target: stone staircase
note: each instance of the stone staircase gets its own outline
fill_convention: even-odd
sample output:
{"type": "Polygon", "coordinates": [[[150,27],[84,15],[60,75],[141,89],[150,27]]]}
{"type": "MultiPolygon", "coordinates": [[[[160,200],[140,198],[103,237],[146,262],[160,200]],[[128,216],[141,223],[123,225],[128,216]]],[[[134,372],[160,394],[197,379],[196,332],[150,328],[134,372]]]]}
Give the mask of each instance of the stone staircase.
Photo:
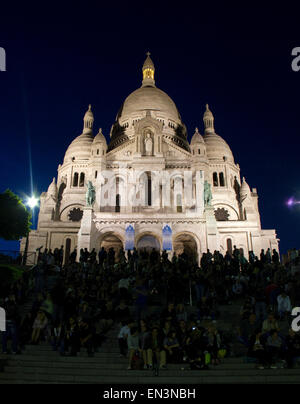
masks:
{"type": "MultiPolygon", "coordinates": [[[[0,384],[107,384],[216,384],[220,383],[225,384],[300,384],[300,368],[292,369],[267,369],[261,370],[255,369],[255,364],[245,362],[244,357],[233,357],[225,358],[220,366],[212,366],[206,371],[192,371],[187,369],[187,365],[168,365],[168,370],[161,370],[157,378],[151,370],[127,371],[128,359],[120,358],[117,340],[118,327],[116,326],[107,333],[107,339],[98,352],[91,359],[84,350],[75,357],[61,357],[58,352],[53,351],[51,346],[45,343],[35,346],[27,345],[21,355],[0,355],[0,359],[4,362],[4,372],[0,372],[0,384]]],[[[216,323],[220,329],[230,330],[234,319],[239,320],[237,315],[240,305],[221,306],[221,319],[216,323]]]]}

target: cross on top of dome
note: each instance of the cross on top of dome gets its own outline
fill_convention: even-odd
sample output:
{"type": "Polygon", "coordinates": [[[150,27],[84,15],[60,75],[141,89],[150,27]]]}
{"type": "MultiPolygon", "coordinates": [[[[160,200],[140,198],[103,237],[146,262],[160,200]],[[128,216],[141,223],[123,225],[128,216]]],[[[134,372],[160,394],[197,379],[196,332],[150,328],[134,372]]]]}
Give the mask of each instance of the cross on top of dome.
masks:
{"type": "Polygon", "coordinates": [[[143,81],[142,85],[145,86],[150,86],[155,87],[155,82],[154,77],[155,69],[154,64],[151,58],[150,57],[150,53],[149,51],[146,53],[147,57],[144,63],[143,68],[143,81]]]}

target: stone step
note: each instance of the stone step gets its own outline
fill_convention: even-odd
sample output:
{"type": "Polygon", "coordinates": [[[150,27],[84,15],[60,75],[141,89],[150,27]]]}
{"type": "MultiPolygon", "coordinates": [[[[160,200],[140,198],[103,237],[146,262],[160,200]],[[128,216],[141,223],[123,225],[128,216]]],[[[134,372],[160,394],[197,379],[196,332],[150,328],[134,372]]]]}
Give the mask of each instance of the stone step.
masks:
{"type": "MultiPolygon", "coordinates": [[[[82,384],[91,383],[101,384],[105,383],[110,384],[177,384],[226,383],[230,384],[247,383],[279,384],[284,383],[299,383],[300,377],[300,369],[272,369],[258,370],[253,363],[246,363],[243,357],[237,358],[225,358],[222,364],[216,367],[211,366],[209,371],[190,371],[187,364],[168,365],[168,370],[161,370],[158,378],[154,376],[151,370],[127,371],[128,359],[120,358],[117,337],[120,328],[120,324],[115,324],[106,334],[106,339],[99,350],[93,357],[89,358],[84,348],[76,357],[60,356],[49,343],[43,342],[38,345],[27,345],[21,355],[0,355],[0,360],[4,361],[4,372],[0,374],[0,384],[35,384],[39,383],[54,384],[64,384],[69,383],[82,384]]],[[[215,324],[218,329],[232,331],[232,322],[234,318],[238,323],[241,305],[240,301],[233,304],[219,307],[221,315],[215,324]]],[[[160,306],[153,306],[149,308],[149,313],[157,313],[162,310],[160,306]]],[[[28,302],[23,307],[24,311],[30,311],[33,302],[28,302]]],[[[188,313],[197,313],[196,307],[186,306],[188,313]]],[[[130,310],[133,314],[133,306],[130,310]]]]}
{"type": "Polygon", "coordinates": [[[28,360],[47,361],[64,360],[66,359],[70,361],[77,361],[75,360],[82,361],[92,361],[96,362],[98,360],[102,358],[107,360],[111,360],[113,361],[120,357],[117,353],[112,357],[110,353],[95,353],[92,358],[88,356],[87,352],[81,352],[76,355],[78,356],[62,356],[57,352],[48,352],[43,354],[35,352],[32,352],[27,354],[25,353],[18,355],[1,355],[0,358],[2,360],[7,360],[8,358],[14,360],[23,360],[30,359],[28,360]]]}
{"type": "MultiPolygon", "coordinates": [[[[108,376],[108,369],[104,368],[100,369],[81,369],[75,368],[71,369],[62,368],[40,367],[36,368],[17,366],[9,366],[4,368],[6,374],[22,375],[23,374],[54,375],[61,376],[59,375],[74,376],[80,375],[89,376],[108,376]]],[[[262,372],[261,370],[253,369],[244,369],[232,370],[217,368],[211,368],[210,370],[200,371],[192,371],[188,369],[184,370],[173,370],[175,369],[161,370],[159,372],[161,376],[174,377],[180,376],[184,378],[194,376],[195,372],[202,377],[221,377],[225,376],[238,377],[247,375],[250,376],[255,376],[262,372]]],[[[109,372],[112,376],[120,378],[127,377],[129,371],[131,376],[136,376],[149,377],[153,372],[146,370],[135,370],[127,371],[126,366],[122,369],[116,369],[109,372]]],[[[300,376],[300,372],[299,369],[264,369],[263,372],[263,376],[300,376]]]]}
{"type": "MultiPolygon", "coordinates": [[[[94,357],[88,357],[87,352],[81,352],[78,356],[74,357],[70,356],[60,356],[58,352],[48,352],[44,354],[37,353],[36,352],[34,356],[32,352],[28,354],[24,353],[20,355],[0,355],[0,359],[6,361],[8,360],[13,361],[25,361],[60,362],[72,362],[93,363],[98,362],[102,360],[106,363],[110,362],[115,363],[118,361],[124,361],[127,360],[120,357],[118,353],[110,354],[106,352],[98,353],[94,354],[94,357]]],[[[226,364],[241,364],[245,362],[243,357],[238,358],[234,357],[224,358],[223,363],[226,364]]]]}
{"type": "MultiPolygon", "coordinates": [[[[29,345],[25,347],[22,352],[30,354],[33,353],[45,354],[49,352],[56,352],[58,351],[54,351],[52,346],[51,345],[43,346],[42,345],[32,346],[29,345]]],[[[119,349],[119,345],[116,343],[113,344],[109,343],[107,345],[111,351],[112,350],[115,349],[118,353],[119,349]]],[[[106,351],[105,347],[103,345],[98,349],[104,352],[106,351]]]]}
{"type": "Polygon", "coordinates": [[[140,375],[133,375],[128,371],[125,376],[116,380],[115,375],[98,376],[70,375],[32,374],[10,374],[6,373],[0,374],[0,384],[15,383],[25,384],[38,383],[72,383],[112,384],[161,384],[165,385],[170,384],[215,384],[219,383],[224,384],[299,384],[299,375],[292,376],[283,374],[275,375],[259,374],[251,376],[249,375],[241,375],[237,377],[224,375],[217,377],[212,373],[208,376],[204,376],[201,372],[194,372],[194,376],[184,377],[181,375],[173,376],[163,375],[156,377],[151,372],[146,376],[140,375]]]}
{"type": "MultiPolygon", "coordinates": [[[[24,368],[47,368],[74,369],[74,361],[55,361],[49,362],[41,361],[37,361],[7,360],[5,368],[8,370],[9,367],[16,367],[21,366],[24,368]]],[[[127,359],[123,359],[121,363],[109,362],[105,359],[95,362],[76,362],[76,368],[84,370],[87,369],[124,370],[127,366],[128,362],[127,359]]],[[[233,371],[237,370],[240,371],[251,370],[255,368],[255,365],[250,363],[241,363],[237,364],[233,363],[225,363],[215,367],[211,366],[211,370],[214,371],[218,370],[223,371],[233,371]]],[[[168,364],[168,370],[173,370],[180,371],[182,367],[188,369],[188,364],[168,364]]],[[[300,375],[299,369],[292,369],[298,371],[300,375]]]]}

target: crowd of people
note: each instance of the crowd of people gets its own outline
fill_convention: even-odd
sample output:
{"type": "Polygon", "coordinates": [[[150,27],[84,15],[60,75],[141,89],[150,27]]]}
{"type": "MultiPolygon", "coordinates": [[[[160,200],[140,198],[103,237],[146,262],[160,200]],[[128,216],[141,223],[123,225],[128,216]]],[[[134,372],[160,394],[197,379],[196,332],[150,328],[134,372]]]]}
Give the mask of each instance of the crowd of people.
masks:
{"type": "MultiPolygon", "coordinates": [[[[219,251],[203,253],[199,267],[194,259],[185,252],[169,257],[165,250],[160,254],[157,250],[127,251],[101,248],[99,252],[83,249],[78,254],[75,249],[70,255],[67,263],[63,264],[64,251],[62,247],[53,251],[46,249],[40,253],[37,265],[29,271],[25,271],[22,278],[13,284],[0,305],[6,309],[6,331],[2,333],[2,352],[7,354],[7,339],[11,339],[12,354],[21,353],[26,344],[38,344],[45,340],[61,355],[75,356],[84,349],[92,357],[105,341],[107,332],[115,325],[120,327],[118,338],[120,354],[127,362],[127,369],[165,369],[170,363],[187,364],[190,369],[206,369],[210,366],[217,366],[225,356],[234,355],[234,344],[238,344],[245,349],[245,355],[256,361],[259,368],[271,367],[275,368],[280,361],[281,365],[291,368],[300,354],[300,334],[290,329],[287,333],[282,326],[291,321],[291,311],[293,307],[300,307],[300,275],[291,264],[281,265],[278,254],[275,250],[262,250],[258,258],[250,250],[248,260],[242,250],[235,248],[223,256],[219,251]],[[241,310],[235,332],[219,329],[220,305],[241,304],[241,310]],[[30,296],[34,297],[30,311],[21,317],[19,309],[30,296]]],[[[220,319],[228,322],[232,319],[220,319]]]]}

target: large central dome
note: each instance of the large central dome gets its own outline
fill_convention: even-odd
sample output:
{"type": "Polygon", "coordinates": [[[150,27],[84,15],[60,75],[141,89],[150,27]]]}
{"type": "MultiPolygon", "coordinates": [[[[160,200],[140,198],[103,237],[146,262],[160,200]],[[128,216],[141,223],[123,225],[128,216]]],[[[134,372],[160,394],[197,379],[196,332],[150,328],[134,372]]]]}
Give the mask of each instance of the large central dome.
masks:
{"type": "Polygon", "coordinates": [[[158,117],[163,117],[167,119],[170,119],[178,123],[182,122],[180,116],[176,106],[172,99],[163,91],[154,86],[143,86],[132,93],[128,96],[124,102],[122,110],[119,117],[120,121],[122,122],[128,119],[137,117],[141,113],[143,114],[144,111],[150,110],[156,112],[158,117]]]}
{"type": "Polygon", "coordinates": [[[171,98],[163,91],[156,87],[154,78],[155,68],[153,62],[150,57],[150,53],[147,53],[147,57],[142,68],[143,76],[142,86],[133,92],[126,98],[119,111],[116,117],[116,121],[112,127],[110,135],[111,139],[108,149],[110,151],[119,146],[125,143],[135,135],[134,127],[137,122],[144,118],[150,113],[151,117],[161,122],[163,126],[165,133],[172,137],[172,141],[178,146],[186,150],[190,150],[187,140],[187,133],[186,128],[181,119],[181,117],[175,104],[171,98]]]}

